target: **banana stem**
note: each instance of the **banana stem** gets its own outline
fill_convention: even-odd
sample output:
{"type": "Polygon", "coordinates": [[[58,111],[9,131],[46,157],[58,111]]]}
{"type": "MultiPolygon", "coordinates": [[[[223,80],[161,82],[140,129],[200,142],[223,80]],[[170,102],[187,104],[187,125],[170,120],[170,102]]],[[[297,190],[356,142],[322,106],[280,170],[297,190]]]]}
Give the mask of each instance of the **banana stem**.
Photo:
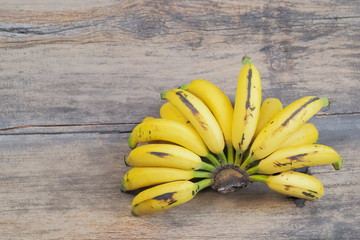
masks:
{"type": "Polygon", "coordinates": [[[220,152],[222,153],[217,154],[220,160],[221,164],[225,164],[223,165],[227,164],[227,159],[224,153],[225,152],[220,152]]]}
{"type": "Polygon", "coordinates": [[[215,166],[219,166],[220,164],[220,163],[216,157],[210,153],[205,157],[215,166]]]}
{"type": "Polygon", "coordinates": [[[194,178],[212,178],[212,173],[204,171],[194,171],[194,178]]]}
{"type": "Polygon", "coordinates": [[[258,182],[261,182],[266,183],[267,180],[269,176],[265,175],[252,175],[248,177],[250,178],[250,180],[258,182]]]}
{"type": "Polygon", "coordinates": [[[211,186],[213,184],[213,180],[211,179],[206,179],[202,180],[198,182],[196,182],[196,183],[198,187],[198,192],[207,187],[211,186]]]}
{"type": "Polygon", "coordinates": [[[255,160],[253,160],[251,155],[249,155],[241,165],[240,168],[242,169],[246,169],[249,165],[250,164],[254,161],[255,160]]]}
{"type": "Polygon", "coordinates": [[[240,152],[236,151],[235,156],[234,165],[236,166],[240,166],[241,159],[242,155],[240,152]]]}
{"type": "Polygon", "coordinates": [[[211,172],[215,171],[216,168],[212,165],[207,163],[203,162],[200,168],[199,169],[205,170],[211,172]]]}
{"type": "Polygon", "coordinates": [[[248,175],[252,175],[256,173],[258,173],[259,169],[259,168],[260,167],[256,166],[254,167],[253,167],[247,170],[246,172],[248,175]]]}
{"type": "Polygon", "coordinates": [[[233,144],[229,144],[225,146],[227,146],[227,161],[229,164],[233,164],[234,162],[234,149],[232,145],[233,144]]]}

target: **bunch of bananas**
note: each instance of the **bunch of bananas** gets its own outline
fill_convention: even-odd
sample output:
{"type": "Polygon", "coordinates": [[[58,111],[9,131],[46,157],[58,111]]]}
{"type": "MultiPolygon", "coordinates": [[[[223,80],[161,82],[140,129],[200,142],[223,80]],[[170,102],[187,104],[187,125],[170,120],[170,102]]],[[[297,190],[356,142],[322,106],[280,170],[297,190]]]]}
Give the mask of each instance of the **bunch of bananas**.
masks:
{"type": "Polygon", "coordinates": [[[125,160],[126,165],[134,167],[124,175],[121,184],[121,192],[141,191],[132,200],[132,214],[136,216],[147,215],[179,205],[190,200],[204,188],[211,187],[219,192],[228,193],[247,186],[254,181],[265,183],[270,189],[286,195],[309,200],[317,200],[325,193],[322,183],[315,177],[293,170],[298,168],[331,163],[336,170],[342,168],[342,159],[336,151],[330,147],[318,144],[318,131],[314,125],[306,122],[322,108],[329,105],[328,99],[315,96],[302,97],[284,108],[278,98],[268,98],[262,101],[262,90],[260,74],[249,57],[243,57],[243,66],[239,74],[234,107],[226,94],[216,86],[207,80],[197,79],[176,89],[169,90],[161,93],[161,98],[167,100],[160,108],[160,118],[147,117],[134,128],[128,139],[128,144],[132,150],[125,160]]]}

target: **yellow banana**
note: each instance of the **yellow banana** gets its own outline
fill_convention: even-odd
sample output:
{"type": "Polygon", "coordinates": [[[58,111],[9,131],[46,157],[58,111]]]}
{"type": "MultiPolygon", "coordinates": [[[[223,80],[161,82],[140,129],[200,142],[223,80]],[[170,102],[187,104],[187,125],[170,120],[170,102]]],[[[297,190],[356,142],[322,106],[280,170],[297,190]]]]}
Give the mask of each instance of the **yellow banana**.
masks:
{"type": "Polygon", "coordinates": [[[165,102],[160,108],[160,114],[161,118],[166,119],[174,120],[189,126],[192,127],[192,125],[188,119],[170,102],[165,102]]]}
{"type": "Polygon", "coordinates": [[[201,79],[196,79],[191,82],[187,84],[182,85],[180,88],[190,92],[203,101],[213,114],[220,126],[224,137],[226,146],[227,146],[228,161],[230,164],[233,160],[233,148],[232,143],[231,130],[233,114],[233,107],[227,95],[219,88],[214,84],[208,81],[201,79]]]}
{"type": "Polygon", "coordinates": [[[142,122],[135,127],[130,135],[128,140],[128,144],[131,149],[135,148],[139,142],[144,142],[148,141],[161,140],[172,142],[185,147],[192,151],[200,156],[206,156],[209,152],[206,146],[201,138],[195,130],[185,125],[180,123],[173,120],[163,119],[153,119],[142,122]]]}
{"type": "Polygon", "coordinates": [[[277,192],[287,195],[299,198],[310,200],[317,200],[322,197],[324,193],[324,189],[322,183],[316,178],[312,176],[302,173],[291,171],[286,171],[278,174],[272,175],[251,175],[249,178],[254,181],[265,182],[269,188],[277,192]]]}
{"type": "MultiPolygon", "coordinates": [[[[190,121],[205,143],[210,151],[217,154],[222,157],[225,144],[223,135],[220,127],[214,116],[206,105],[200,99],[189,92],[181,89],[174,89],[163,92],[160,98],[169,100],[178,110],[184,114],[186,118],[190,121]]],[[[224,158],[221,159],[224,161],[224,158]]],[[[226,162],[226,156],[225,159],[226,162]]]]}
{"type": "Polygon", "coordinates": [[[206,157],[211,161],[213,165],[219,165],[218,160],[211,154],[200,136],[194,128],[188,126],[173,120],[165,119],[148,119],[137,125],[133,130],[128,139],[128,144],[131,149],[135,148],[139,142],[158,141],[165,141],[177,144],[186,148],[190,150],[200,156],[206,157]]]}
{"type": "Polygon", "coordinates": [[[153,117],[148,116],[150,117],[146,117],[141,121],[144,122],[150,121],[156,119],[153,117]]]}
{"type": "Polygon", "coordinates": [[[186,170],[173,168],[147,167],[136,167],[131,169],[127,172],[123,178],[120,189],[124,192],[133,190],[158,184],[168,182],[182,180],[189,180],[195,178],[211,178],[212,174],[208,172],[202,171],[186,170]]]}
{"type": "Polygon", "coordinates": [[[138,147],[132,150],[124,162],[129,166],[138,167],[166,167],[184,169],[190,170],[191,169],[196,170],[201,169],[209,171],[214,171],[215,167],[202,161],[200,157],[196,154],[189,150],[183,147],[177,145],[171,144],[146,144],[138,147]]]}
{"type": "Polygon", "coordinates": [[[162,211],[187,202],[193,198],[197,193],[203,189],[212,185],[212,179],[205,179],[198,182],[194,183],[190,181],[176,181],[159,185],[145,190],[141,192],[135,196],[132,202],[132,209],[131,213],[135,216],[139,216],[152,214],[157,212],[162,211]]]}
{"type": "Polygon", "coordinates": [[[233,145],[236,151],[236,155],[235,164],[238,165],[239,163],[239,155],[243,153],[249,146],[255,133],[255,132],[259,117],[262,98],[261,89],[262,91],[260,75],[256,67],[252,63],[250,59],[244,56],[243,63],[244,65],[241,70],[238,79],[235,102],[232,126],[232,139],[233,145]]]}
{"type": "Polygon", "coordinates": [[[314,125],[310,123],[306,123],[301,126],[288,138],[278,146],[278,149],[302,145],[315,143],[318,141],[318,137],[319,135],[318,131],[314,125]]]}
{"type": "Polygon", "coordinates": [[[134,167],[122,178],[120,189],[124,192],[137,190],[138,194],[133,198],[131,211],[134,216],[147,215],[168,209],[191,200],[201,190],[209,186],[219,192],[231,192],[248,186],[253,181],[263,182],[271,189],[280,193],[309,200],[317,200],[323,196],[324,190],[322,183],[315,177],[299,172],[301,168],[318,165],[331,164],[337,170],[342,168],[343,160],[335,150],[328,146],[317,144],[319,133],[314,125],[306,122],[322,108],[329,106],[329,99],[310,96],[299,99],[284,108],[278,98],[267,98],[262,103],[262,86],[259,72],[248,57],[243,57],[243,65],[238,77],[234,108],[227,96],[214,84],[202,79],[196,79],[175,89],[161,93],[161,98],[167,100],[160,108],[160,119],[148,117],[135,127],[128,138],[128,145],[132,150],[125,160],[126,165],[134,167]],[[202,157],[208,158],[209,162],[202,157]]]}
{"type": "Polygon", "coordinates": [[[283,109],[283,107],[281,101],[277,98],[268,98],[264,100],[264,101],[261,105],[260,110],[260,114],[259,118],[254,137],[256,137],[265,125],[283,109]]]}
{"type": "Polygon", "coordinates": [[[329,102],[327,98],[321,98],[313,96],[308,96],[295,101],[286,107],[279,113],[268,123],[264,127],[255,139],[250,149],[250,153],[248,157],[240,167],[244,169],[251,163],[256,160],[262,159],[270,154],[277,149],[277,148],[283,141],[289,137],[302,125],[307,121],[323,107],[329,106],[329,102]]]}
{"type": "Polygon", "coordinates": [[[330,147],[324,145],[316,144],[307,144],[298,146],[279,149],[260,161],[258,165],[252,168],[247,171],[248,174],[261,173],[268,174],[272,174],[298,168],[318,165],[331,164],[342,162],[340,155],[336,151],[330,147]]]}

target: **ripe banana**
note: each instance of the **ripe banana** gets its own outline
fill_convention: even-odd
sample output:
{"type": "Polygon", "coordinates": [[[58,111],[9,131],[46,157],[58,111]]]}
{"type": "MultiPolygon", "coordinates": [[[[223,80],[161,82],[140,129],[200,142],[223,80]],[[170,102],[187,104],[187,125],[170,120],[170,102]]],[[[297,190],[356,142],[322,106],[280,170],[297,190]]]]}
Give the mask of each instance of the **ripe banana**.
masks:
{"type": "MultiPolygon", "coordinates": [[[[184,114],[186,118],[190,121],[203,140],[210,151],[217,154],[221,157],[223,157],[223,152],[225,144],[223,135],[220,127],[214,116],[206,105],[199,98],[187,91],[180,89],[174,89],[163,92],[160,98],[169,100],[178,110],[184,114]]],[[[221,159],[226,162],[226,157],[221,159]]]]}
{"type": "Polygon", "coordinates": [[[231,163],[233,160],[233,148],[232,143],[231,130],[233,114],[233,107],[230,100],[226,94],[222,90],[212,83],[208,81],[201,79],[196,79],[191,82],[183,85],[179,88],[190,92],[203,101],[210,110],[219,124],[221,128],[225,141],[227,148],[228,163],[231,163]]]}
{"type": "Polygon", "coordinates": [[[141,121],[144,122],[150,121],[156,119],[153,117],[148,116],[150,117],[146,117],[141,121]]]}
{"type": "Polygon", "coordinates": [[[134,167],[126,173],[121,182],[121,191],[141,191],[132,201],[132,214],[136,216],[145,215],[168,209],[191,200],[201,190],[210,186],[218,192],[229,192],[246,187],[253,181],[263,182],[272,190],[291,196],[311,200],[317,200],[325,193],[322,183],[313,176],[291,170],[317,165],[332,164],[337,171],[343,166],[343,160],[335,150],[328,146],[317,144],[319,133],[314,125],[306,122],[322,108],[329,105],[329,99],[310,96],[299,99],[284,108],[278,98],[267,98],[261,103],[262,99],[260,74],[249,58],[243,57],[243,66],[238,77],[234,109],[229,99],[217,86],[205,80],[197,79],[176,89],[163,92],[160,98],[169,100],[160,107],[160,119],[148,117],[135,127],[129,137],[128,144],[132,150],[125,160],[126,165],[134,167]],[[202,161],[204,156],[212,163],[202,161]],[[219,161],[213,154],[218,154],[219,161]]]}
{"type": "Polygon", "coordinates": [[[133,130],[128,139],[128,144],[131,149],[135,148],[139,142],[144,142],[148,141],[161,140],[172,142],[185,147],[192,151],[200,156],[207,156],[209,152],[206,146],[201,138],[195,130],[185,125],[180,123],[173,120],[163,119],[153,119],[151,120],[144,121],[136,126],[133,130]]]}
{"type": "Polygon", "coordinates": [[[152,214],[161,211],[168,209],[186,202],[190,200],[200,191],[208,186],[212,185],[212,179],[205,179],[198,182],[194,183],[190,181],[178,181],[162,184],[145,190],[141,192],[135,196],[132,202],[132,211],[131,211],[134,216],[139,216],[152,214]]]}
{"type": "Polygon", "coordinates": [[[269,188],[277,192],[287,195],[299,198],[310,200],[317,200],[322,197],[324,193],[324,189],[322,183],[316,178],[312,176],[302,173],[291,171],[286,171],[273,175],[252,175],[248,178],[252,179],[250,180],[266,183],[269,188]]]}
{"type": "Polygon", "coordinates": [[[254,136],[255,137],[256,137],[265,125],[283,109],[283,107],[281,101],[277,98],[268,98],[264,100],[264,101],[261,105],[260,110],[260,114],[256,130],[254,136]]]}
{"type": "Polygon", "coordinates": [[[183,169],[188,170],[198,170],[200,169],[210,171],[214,171],[215,167],[202,161],[200,157],[196,154],[189,150],[183,147],[177,145],[169,144],[146,144],[138,147],[132,150],[124,162],[129,166],[138,167],[166,167],[183,169]]]}
{"type": "Polygon", "coordinates": [[[305,123],[296,130],[292,135],[279,145],[278,149],[308,144],[316,143],[318,140],[319,133],[315,126],[313,124],[309,123],[305,123]]]}
{"type": "Polygon", "coordinates": [[[261,173],[268,174],[272,174],[298,168],[319,165],[332,164],[342,162],[340,155],[336,151],[330,147],[324,145],[316,144],[307,144],[298,146],[279,149],[260,161],[258,165],[246,171],[248,174],[261,173]]]}
{"type": "Polygon", "coordinates": [[[283,141],[289,137],[302,125],[307,121],[323,107],[329,106],[329,102],[327,98],[321,98],[313,96],[309,96],[300,99],[290,104],[279,113],[268,123],[263,128],[255,139],[250,149],[250,153],[248,157],[241,166],[241,168],[246,169],[251,162],[261,159],[267,156],[277,149],[277,148],[283,141]]]}
{"type": "Polygon", "coordinates": [[[243,63],[244,65],[241,70],[238,79],[235,102],[232,126],[232,138],[233,146],[236,151],[236,155],[235,164],[239,164],[239,155],[243,153],[249,146],[255,133],[256,128],[258,121],[260,112],[261,100],[262,97],[261,92],[262,89],[260,75],[256,67],[252,63],[250,59],[244,56],[243,63]]]}
{"type": "Polygon", "coordinates": [[[192,125],[188,119],[170,102],[165,102],[160,108],[160,116],[162,117],[160,118],[173,120],[184,124],[189,126],[192,127],[192,125]]]}
{"type": "Polygon", "coordinates": [[[133,190],[158,184],[168,182],[182,180],[189,180],[195,178],[211,178],[212,174],[208,172],[204,171],[185,170],[181,169],[171,168],[149,167],[134,167],[127,172],[123,178],[120,189],[124,192],[133,190]]]}

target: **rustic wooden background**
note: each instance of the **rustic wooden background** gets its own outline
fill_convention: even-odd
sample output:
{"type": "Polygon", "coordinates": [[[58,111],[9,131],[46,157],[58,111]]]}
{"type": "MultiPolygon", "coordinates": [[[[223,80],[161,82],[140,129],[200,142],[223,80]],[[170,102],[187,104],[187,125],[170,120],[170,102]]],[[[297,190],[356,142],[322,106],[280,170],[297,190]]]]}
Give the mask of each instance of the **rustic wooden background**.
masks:
{"type": "Polygon", "coordinates": [[[360,159],[358,152],[360,137],[360,2],[355,0],[272,1],[258,0],[231,1],[144,1],[89,0],[85,1],[0,0],[0,239],[237,239],[358,239],[360,235],[360,189],[359,185],[360,159]],[[306,202],[304,206],[259,184],[233,194],[223,195],[210,190],[202,192],[188,203],[153,216],[137,218],[130,215],[131,195],[120,193],[118,183],[127,169],[122,160],[129,151],[126,140],[132,128],[146,116],[157,116],[160,103],[159,93],[197,78],[203,78],[215,83],[234,99],[237,78],[243,54],[250,55],[262,74],[264,97],[278,97],[286,104],[302,96],[317,95],[331,98],[331,108],[318,114],[313,120],[320,132],[320,142],[336,149],[344,157],[344,169],[335,172],[331,166],[312,167],[312,173],[323,181],[326,191],[325,196],[317,202],[306,202]]]}

